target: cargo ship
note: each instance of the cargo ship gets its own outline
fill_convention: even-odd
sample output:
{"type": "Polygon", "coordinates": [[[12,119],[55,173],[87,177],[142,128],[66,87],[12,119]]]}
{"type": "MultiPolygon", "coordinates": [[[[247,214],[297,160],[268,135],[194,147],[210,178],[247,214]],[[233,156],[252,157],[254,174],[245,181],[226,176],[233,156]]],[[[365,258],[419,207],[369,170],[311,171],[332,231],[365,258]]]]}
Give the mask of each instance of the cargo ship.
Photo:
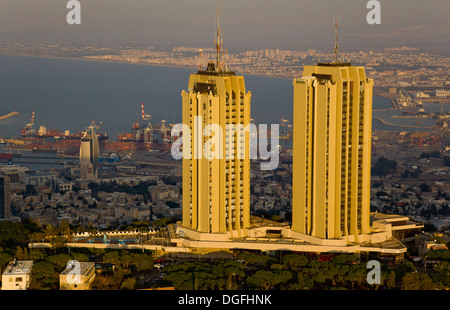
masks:
{"type": "MultiPolygon", "coordinates": [[[[84,136],[84,132],[71,133],[66,129],[63,133],[58,129],[53,129],[47,130],[45,126],[40,126],[38,133],[31,128],[25,128],[21,130],[21,136],[24,138],[58,139],[79,140],[84,136]]],[[[97,133],[97,137],[99,141],[102,140],[108,140],[109,137],[105,134],[97,133]]]]}
{"type": "Polygon", "coordinates": [[[159,124],[152,125],[151,120],[151,115],[145,114],[143,103],[141,105],[142,119],[133,123],[131,127],[131,131],[119,134],[118,137],[118,143],[115,148],[129,150],[156,150],[165,151],[170,150],[173,139],[171,132],[172,124],[167,124],[165,120],[161,120],[159,124]]]}
{"type": "MultiPolygon", "coordinates": [[[[24,138],[29,138],[52,139],[61,139],[76,140],[80,140],[83,136],[85,132],[78,132],[72,135],[68,129],[62,132],[58,129],[51,129],[49,130],[44,126],[42,124],[37,132],[33,127],[34,123],[35,112],[33,111],[31,116],[30,123],[26,124],[24,128],[21,131],[21,136],[24,138]]],[[[98,140],[108,140],[108,136],[105,134],[101,134],[97,133],[98,140]]]]}
{"type": "MultiPolygon", "coordinates": [[[[132,124],[131,128],[131,132],[122,133],[118,135],[118,141],[108,141],[109,136],[105,134],[96,132],[100,149],[118,152],[140,150],[151,151],[149,150],[170,151],[172,143],[171,130],[172,124],[166,125],[166,121],[162,120],[160,123],[153,126],[150,121],[151,116],[144,113],[142,102],[142,121],[137,121],[132,124]]],[[[21,141],[15,141],[20,143],[13,143],[12,148],[36,152],[55,153],[69,155],[73,155],[79,152],[80,145],[84,132],[80,131],[72,134],[68,130],[62,131],[58,129],[52,129],[48,130],[45,126],[41,125],[38,130],[34,129],[34,111],[30,121],[21,131],[21,141]]],[[[93,123],[97,130],[100,127],[93,123]]]]}

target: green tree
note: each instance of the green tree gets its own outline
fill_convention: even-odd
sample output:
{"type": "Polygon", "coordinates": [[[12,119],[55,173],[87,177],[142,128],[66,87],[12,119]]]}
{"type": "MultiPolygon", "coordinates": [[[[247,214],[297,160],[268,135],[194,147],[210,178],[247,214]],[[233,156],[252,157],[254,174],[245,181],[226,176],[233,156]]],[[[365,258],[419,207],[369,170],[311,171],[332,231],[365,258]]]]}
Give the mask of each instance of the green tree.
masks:
{"type": "Polygon", "coordinates": [[[0,221],[0,245],[13,249],[17,245],[21,245],[27,242],[30,231],[25,228],[21,223],[15,223],[8,221],[0,221]]]}
{"type": "Polygon", "coordinates": [[[222,287],[229,290],[232,289],[237,289],[242,288],[242,282],[246,275],[242,264],[233,260],[218,260],[213,263],[211,268],[211,272],[218,278],[218,286],[222,288],[222,287]],[[224,278],[227,281],[223,282],[224,278]]]}
{"type": "Polygon", "coordinates": [[[374,166],[372,168],[372,172],[374,175],[383,176],[394,173],[396,171],[397,163],[396,161],[387,159],[383,157],[379,157],[376,162],[374,166]]]}
{"type": "Polygon", "coordinates": [[[58,248],[64,248],[66,246],[66,242],[65,239],[59,236],[55,236],[57,237],[52,238],[50,242],[50,244],[54,251],[55,254],[58,248]]]}
{"type": "Polygon", "coordinates": [[[396,287],[396,277],[395,272],[391,270],[387,278],[386,285],[388,290],[389,289],[395,289],[396,287]]]}
{"type": "Polygon", "coordinates": [[[42,232],[35,232],[31,233],[29,237],[31,242],[41,242],[45,237],[44,233],[42,232]]]}
{"type": "Polygon", "coordinates": [[[7,264],[14,258],[12,256],[6,253],[0,252],[0,273],[3,273],[4,268],[8,265],[7,264]]]}
{"type": "Polygon", "coordinates": [[[134,289],[136,284],[136,280],[133,278],[126,278],[122,283],[120,287],[121,290],[132,290],[134,289]]]}
{"type": "Polygon", "coordinates": [[[60,226],[59,230],[62,235],[66,238],[67,242],[72,242],[72,234],[73,232],[70,226],[67,221],[63,220],[62,220],[60,224],[60,226]]]}
{"type": "Polygon", "coordinates": [[[248,264],[259,264],[268,266],[269,265],[274,262],[275,262],[275,259],[266,255],[257,254],[249,253],[238,253],[237,257],[235,258],[242,260],[246,261],[245,262],[244,267],[248,264]]]}
{"type": "Polygon", "coordinates": [[[298,272],[297,278],[298,284],[299,289],[304,290],[312,289],[314,287],[314,283],[311,279],[310,277],[305,277],[303,273],[304,272],[298,272]]]}
{"type": "Polygon", "coordinates": [[[103,262],[108,263],[110,263],[116,265],[117,267],[121,267],[121,260],[119,252],[115,251],[111,251],[113,252],[108,252],[103,255],[103,262]]]}
{"type": "Polygon", "coordinates": [[[287,254],[289,255],[285,255],[282,259],[282,263],[286,266],[287,269],[294,270],[298,270],[298,268],[306,266],[309,262],[309,259],[305,256],[293,254],[287,254]]]}
{"type": "Polygon", "coordinates": [[[402,289],[405,290],[432,290],[436,288],[436,286],[433,282],[431,278],[425,273],[413,272],[409,272],[404,275],[402,279],[402,289]]]}
{"type": "Polygon", "coordinates": [[[29,253],[29,259],[35,261],[42,260],[44,259],[46,255],[44,251],[43,250],[32,249],[29,253]]]}
{"type": "Polygon", "coordinates": [[[332,261],[337,264],[347,264],[347,263],[356,261],[358,258],[358,256],[354,254],[339,254],[334,257],[332,261]]]}
{"type": "Polygon", "coordinates": [[[73,259],[78,261],[81,262],[88,262],[89,260],[88,256],[84,255],[86,254],[78,253],[73,253],[71,254],[73,258],[73,259]]]}
{"type": "Polygon", "coordinates": [[[253,275],[247,277],[247,283],[254,287],[259,288],[264,290],[268,290],[275,286],[276,286],[282,283],[285,283],[291,279],[292,279],[292,274],[288,271],[280,271],[276,272],[265,270],[259,270],[253,275]]]}
{"type": "Polygon", "coordinates": [[[430,276],[435,283],[442,287],[449,288],[450,288],[450,263],[446,261],[442,261],[438,263],[438,264],[434,269],[430,276]]]}
{"type": "Polygon", "coordinates": [[[58,254],[49,256],[45,258],[46,261],[53,264],[57,267],[57,269],[62,271],[67,265],[67,264],[72,258],[69,254],[61,253],[63,254],[58,254]]]}
{"type": "Polygon", "coordinates": [[[55,271],[55,265],[46,261],[41,261],[43,262],[38,262],[34,263],[31,274],[30,289],[39,290],[56,290],[58,287],[59,277],[59,273],[55,271]]]}
{"type": "Polygon", "coordinates": [[[351,288],[354,289],[354,285],[357,284],[361,286],[364,280],[365,281],[366,280],[367,272],[366,266],[362,265],[363,264],[359,264],[357,265],[351,265],[347,276],[347,280],[351,282],[351,288]]]}
{"type": "Polygon", "coordinates": [[[44,238],[50,241],[51,241],[56,237],[58,233],[58,229],[52,225],[51,224],[47,224],[49,225],[46,225],[42,232],[44,234],[44,238]]]}
{"type": "Polygon", "coordinates": [[[416,272],[416,267],[410,262],[404,262],[406,263],[402,264],[395,269],[396,277],[396,281],[399,282],[401,281],[405,274],[414,272],[415,270],[416,272]]]}
{"type": "Polygon", "coordinates": [[[180,290],[193,290],[194,288],[194,272],[172,271],[173,272],[169,272],[164,276],[163,280],[170,281],[175,288],[175,289],[180,290]]]}
{"type": "Polygon", "coordinates": [[[345,279],[350,269],[350,266],[348,265],[336,265],[336,283],[344,284],[345,283],[345,279]]]}
{"type": "Polygon", "coordinates": [[[132,258],[133,266],[137,268],[136,269],[137,271],[141,271],[153,269],[154,265],[154,261],[152,256],[144,253],[145,254],[134,254],[136,253],[132,254],[132,258]]]}
{"type": "Polygon", "coordinates": [[[16,247],[16,251],[15,258],[17,258],[19,260],[23,260],[25,259],[24,250],[23,251],[22,247],[18,246],[16,247]]]}

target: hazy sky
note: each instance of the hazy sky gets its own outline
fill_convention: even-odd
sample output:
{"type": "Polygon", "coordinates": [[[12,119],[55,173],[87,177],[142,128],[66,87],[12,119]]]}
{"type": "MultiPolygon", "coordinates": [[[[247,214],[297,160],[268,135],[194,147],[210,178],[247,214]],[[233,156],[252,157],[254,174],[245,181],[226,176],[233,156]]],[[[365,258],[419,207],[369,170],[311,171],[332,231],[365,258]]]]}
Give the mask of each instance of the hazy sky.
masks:
{"type": "Polygon", "coordinates": [[[176,45],[213,47],[217,7],[221,10],[221,23],[225,45],[229,50],[242,48],[249,49],[269,48],[292,49],[325,48],[332,50],[334,42],[333,16],[338,15],[342,24],[339,32],[341,51],[348,49],[387,47],[405,45],[421,47],[450,48],[450,0],[378,0],[381,4],[381,25],[368,25],[365,18],[369,11],[366,7],[368,0],[184,0],[78,0],[81,4],[81,25],[68,25],[66,21],[67,9],[67,0],[0,0],[0,42],[69,43],[121,45],[130,44],[148,46],[172,47],[176,45]]]}

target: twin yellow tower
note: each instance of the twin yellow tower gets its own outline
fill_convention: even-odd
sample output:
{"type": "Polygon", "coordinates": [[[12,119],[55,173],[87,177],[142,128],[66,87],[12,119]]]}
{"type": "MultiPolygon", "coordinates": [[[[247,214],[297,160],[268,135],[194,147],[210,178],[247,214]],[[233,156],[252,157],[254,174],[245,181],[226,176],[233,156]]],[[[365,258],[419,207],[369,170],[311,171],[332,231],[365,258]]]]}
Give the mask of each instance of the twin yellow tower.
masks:
{"type": "Polygon", "coordinates": [[[245,235],[245,230],[250,224],[250,170],[249,143],[244,143],[249,140],[249,132],[231,130],[240,124],[242,129],[250,123],[250,103],[251,93],[246,91],[243,77],[220,69],[220,62],[216,67],[213,63],[209,63],[207,70],[199,72],[190,76],[188,91],[182,91],[182,115],[183,123],[189,126],[191,134],[191,141],[190,158],[183,158],[183,226],[204,233],[229,233],[235,237],[245,235]],[[222,129],[222,136],[220,140],[225,142],[213,146],[220,155],[214,158],[205,157],[203,151],[210,138],[203,135],[205,128],[214,124],[219,125],[222,129]]]}
{"type": "Polygon", "coordinates": [[[315,66],[306,66],[303,71],[303,78],[294,79],[293,148],[293,183],[292,230],[319,238],[333,239],[352,235],[356,241],[358,235],[370,233],[370,190],[372,101],[373,81],[365,76],[364,67],[352,66],[348,63],[320,63],[315,66]]]}
{"type": "MultiPolygon", "coordinates": [[[[370,185],[372,101],[373,81],[366,77],[363,67],[335,61],[305,67],[301,78],[293,79],[294,98],[293,103],[293,176],[292,231],[297,234],[322,239],[345,239],[349,241],[358,241],[360,235],[370,234],[370,185]]],[[[233,134],[224,129],[222,138],[225,144],[217,146],[223,157],[219,159],[200,158],[193,156],[183,159],[183,218],[181,226],[200,238],[206,234],[225,235],[230,239],[248,236],[250,225],[250,168],[248,131],[233,134]],[[233,158],[225,156],[231,148],[235,151],[233,158]],[[238,152],[243,152],[245,156],[238,158],[238,152]]],[[[182,92],[182,111],[183,124],[189,125],[191,146],[190,154],[198,154],[209,138],[203,136],[204,128],[210,124],[218,124],[225,129],[227,125],[240,125],[247,126],[250,122],[251,93],[246,91],[243,77],[227,70],[220,53],[221,44],[220,33],[218,29],[216,64],[210,62],[206,70],[191,74],[187,91],[182,92]]]]}

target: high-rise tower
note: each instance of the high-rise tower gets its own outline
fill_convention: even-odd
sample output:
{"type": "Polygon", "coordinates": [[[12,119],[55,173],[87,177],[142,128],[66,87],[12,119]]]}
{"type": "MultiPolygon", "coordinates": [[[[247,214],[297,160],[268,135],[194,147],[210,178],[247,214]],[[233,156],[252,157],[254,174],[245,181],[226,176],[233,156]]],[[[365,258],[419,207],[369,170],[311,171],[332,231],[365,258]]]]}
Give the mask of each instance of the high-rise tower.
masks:
{"type": "Polygon", "coordinates": [[[11,197],[10,182],[10,178],[7,176],[0,174],[0,219],[6,219],[10,217],[11,217],[11,197]]]}
{"type": "Polygon", "coordinates": [[[335,239],[344,238],[357,241],[359,235],[370,233],[369,215],[370,209],[371,128],[373,81],[366,77],[364,67],[353,66],[349,63],[336,62],[320,63],[315,66],[305,66],[302,78],[293,79],[294,91],[293,199],[292,230],[315,237],[325,239],[335,239]]]}
{"type": "Polygon", "coordinates": [[[250,122],[250,103],[251,93],[246,90],[243,76],[238,76],[233,72],[228,71],[223,55],[222,41],[218,24],[217,28],[216,49],[217,47],[216,63],[209,62],[206,70],[191,74],[187,91],[182,90],[182,114],[183,124],[188,125],[190,129],[190,152],[191,158],[183,158],[183,215],[182,226],[199,233],[227,233],[231,238],[245,235],[245,230],[250,224],[250,170],[249,147],[249,133],[243,130],[250,122]],[[208,158],[203,151],[204,147],[208,149],[211,137],[216,137],[221,143],[214,144],[210,149],[218,155],[208,158]],[[222,131],[209,131],[213,125],[218,125],[222,131]]]}
{"type": "Polygon", "coordinates": [[[93,180],[98,178],[99,147],[98,139],[95,131],[94,124],[91,124],[87,129],[84,135],[81,139],[80,152],[80,175],[81,179],[88,180],[93,180]]]}

